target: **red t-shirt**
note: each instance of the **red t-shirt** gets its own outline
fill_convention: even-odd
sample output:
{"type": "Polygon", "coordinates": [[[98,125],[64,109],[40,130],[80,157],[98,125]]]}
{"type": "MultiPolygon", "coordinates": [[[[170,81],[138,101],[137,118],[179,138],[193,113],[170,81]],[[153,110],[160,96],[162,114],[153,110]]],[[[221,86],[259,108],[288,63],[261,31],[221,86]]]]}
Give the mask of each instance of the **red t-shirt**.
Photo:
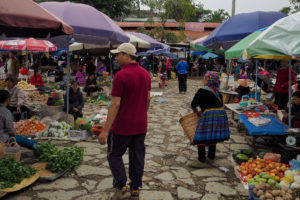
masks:
{"type": "Polygon", "coordinates": [[[30,79],[30,83],[35,86],[42,85],[44,87],[45,87],[44,84],[42,77],[43,76],[35,76],[33,75],[30,79]]]}
{"type": "Polygon", "coordinates": [[[151,89],[151,79],[148,72],[137,63],[130,63],[122,68],[114,77],[113,86],[111,94],[114,97],[120,97],[121,99],[120,107],[117,115],[112,126],[113,133],[120,135],[130,135],[145,134],[147,131],[147,121],[148,99],[148,93],[151,89]]]}

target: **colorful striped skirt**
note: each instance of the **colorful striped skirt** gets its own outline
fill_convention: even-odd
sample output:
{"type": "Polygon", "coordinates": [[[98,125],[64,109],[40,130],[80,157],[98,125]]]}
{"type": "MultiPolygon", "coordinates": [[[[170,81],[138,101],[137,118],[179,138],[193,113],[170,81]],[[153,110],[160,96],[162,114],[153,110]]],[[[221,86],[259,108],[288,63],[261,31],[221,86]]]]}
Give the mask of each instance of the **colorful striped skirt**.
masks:
{"type": "Polygon", "coordinates": [[[194,138],[194,144],[210,144],[214,143],[221,142],[230,138],[228,119],[226,112],[223,108],[211,108],[213,109],[208,109],[204,111],[204,112],[200,117],[196,130],[194,138]]]}

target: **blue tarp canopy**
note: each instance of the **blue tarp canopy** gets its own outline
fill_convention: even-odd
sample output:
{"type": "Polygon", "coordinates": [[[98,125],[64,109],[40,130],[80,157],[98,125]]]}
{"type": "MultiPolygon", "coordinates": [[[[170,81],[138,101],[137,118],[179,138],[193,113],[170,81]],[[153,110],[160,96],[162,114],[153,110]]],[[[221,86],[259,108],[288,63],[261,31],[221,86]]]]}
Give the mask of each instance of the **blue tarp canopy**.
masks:
{"type": "Polygon", "coordinates": [[[250,122],[248,120],[245,114],[240,114],[238,116],[240,120],[244,125],[248,131],[250,136],[257,136],[270,135],[268,136],[275,135],[284,135],[288,134],[285,132],[288,128],[288,126],[286,126],[281,123],[273,116],[265,116],[263,117],[271,119],[271,122],[264,126],[260,126],[258,127],[253,124],[250,122]]]}
{"type": "Polygon", "coordinates": [[[259,29],[269,26],[278,20],[282,18],[287,16],[286,14],[279,12],[267,12],[257,11],[259,12],[246,13],[238,14],[232,17],[223,23],[219,26],[203,41],[203,45],[208,48],[214,49],[218,49],[222,48],[226,50],[231,47],[240,40],[259,29]]]}
{"type": "Polygon", "coordinates": [[[219,56],[213,53],[207,52],[209,53],[204,54],[206,55],[201,56],[202,59],[206,59],[206,60],[210,58],[214,59],[219,57],[219,56]]]}
{"type": "Polygon", "coordinates": [[[192,55],[197,56],[203,55],[207,52],[205,51],[198,51],[196,52],[195,50],[192,54],[192,55]]]}

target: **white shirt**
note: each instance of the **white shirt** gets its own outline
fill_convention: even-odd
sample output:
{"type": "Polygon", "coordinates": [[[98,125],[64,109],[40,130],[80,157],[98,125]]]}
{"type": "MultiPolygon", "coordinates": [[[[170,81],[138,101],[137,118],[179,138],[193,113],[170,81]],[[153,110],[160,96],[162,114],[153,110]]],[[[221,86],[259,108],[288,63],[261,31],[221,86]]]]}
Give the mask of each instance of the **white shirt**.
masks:
{"type": "Polygon", "coordinates": [[[12,59],[9,59],[7,63],[7,72],[8,74],[12,74],[12,59]]]}

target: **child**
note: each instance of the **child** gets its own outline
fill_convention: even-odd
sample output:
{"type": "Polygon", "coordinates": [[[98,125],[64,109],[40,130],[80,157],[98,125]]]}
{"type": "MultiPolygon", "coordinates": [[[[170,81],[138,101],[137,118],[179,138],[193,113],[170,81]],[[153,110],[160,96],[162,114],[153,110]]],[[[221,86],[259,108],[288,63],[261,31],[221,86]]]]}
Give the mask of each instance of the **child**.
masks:
{"type": "MultiPolygon", "coordinates": [[[[296,91],[292,96],[292,101],[293,103],[291,111],[291,124],[292,128],[300,128],[300,91],[296,91]]],[[[288,114],[287,114],[283,117],[282,121],[287,124],[288,124],[288,114]]]]}

